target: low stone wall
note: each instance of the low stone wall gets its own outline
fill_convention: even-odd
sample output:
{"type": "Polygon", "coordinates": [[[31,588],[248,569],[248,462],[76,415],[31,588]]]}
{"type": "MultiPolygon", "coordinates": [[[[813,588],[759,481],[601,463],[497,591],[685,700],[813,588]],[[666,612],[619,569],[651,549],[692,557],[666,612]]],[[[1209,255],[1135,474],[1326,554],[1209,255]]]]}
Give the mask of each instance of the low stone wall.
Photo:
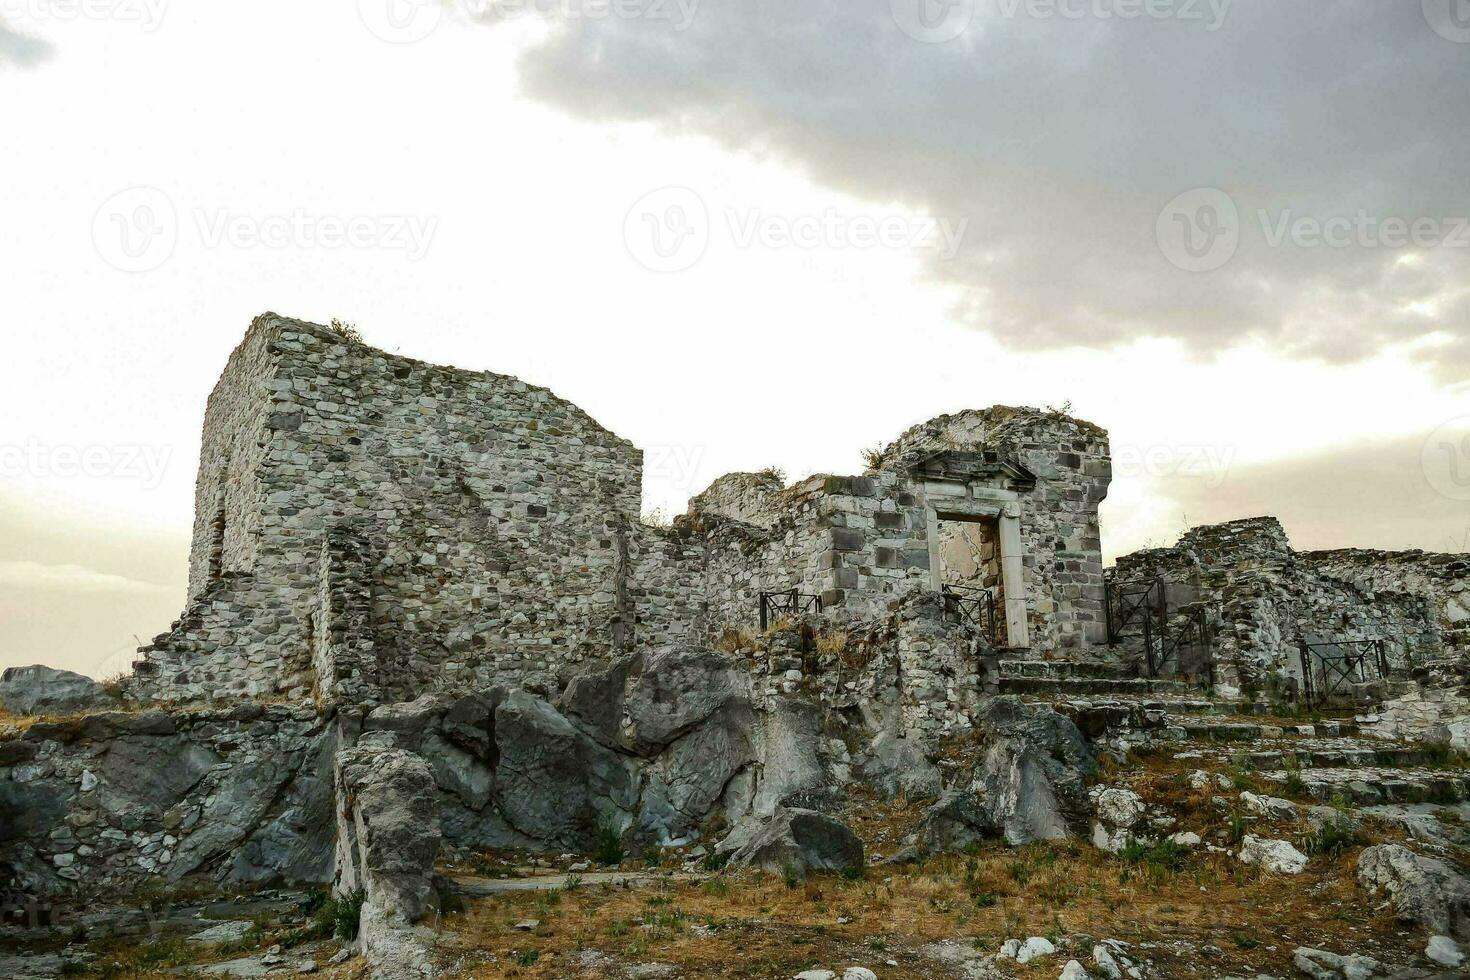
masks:
{"type": "Polygon", "coordinates": [[[1362,553],[1298,554],[1292,550],[1283,528],[1275,518],[1258,518],[1192,529],[1173,548],[1148,550],[1120,558],[1111,576],[1118,581],[1163,580],[1170,589],[1171,606],[1182,600],[1199,601],[1212,613],[1217,683],[1222,694],[1270,698],[1289,696],[1301,677],[1300,651],[1302,643],[1384,639],[1390,664],[1401,673],[1442,655],[1446,647],[1446,597],[1462,595],[1469,563],[1445,555],[1400,559],[1398,567],[1416,570],[1413,574],[1388,574],[1395,563],[1386,555],[1381,562],[1362,553]]]}

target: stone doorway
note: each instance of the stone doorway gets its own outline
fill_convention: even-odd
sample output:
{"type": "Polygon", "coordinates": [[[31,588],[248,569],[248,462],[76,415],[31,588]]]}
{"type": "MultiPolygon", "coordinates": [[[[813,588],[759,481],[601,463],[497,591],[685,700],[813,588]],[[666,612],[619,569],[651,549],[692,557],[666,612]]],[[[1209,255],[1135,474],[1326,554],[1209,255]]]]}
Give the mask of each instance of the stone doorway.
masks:
{"type": "Polygon", "coordinates": [[[932,510],[930,516],[931,567],[932,585],[935,591],[943,591],[944,586],[988,590],[993,598],[995,613],[995,645],[1004,649],[1024,649],[1030,646],[1023,572],[1023,551],[1019,527],[1019,513],[1014,504],[968,511],[932,510]]]}

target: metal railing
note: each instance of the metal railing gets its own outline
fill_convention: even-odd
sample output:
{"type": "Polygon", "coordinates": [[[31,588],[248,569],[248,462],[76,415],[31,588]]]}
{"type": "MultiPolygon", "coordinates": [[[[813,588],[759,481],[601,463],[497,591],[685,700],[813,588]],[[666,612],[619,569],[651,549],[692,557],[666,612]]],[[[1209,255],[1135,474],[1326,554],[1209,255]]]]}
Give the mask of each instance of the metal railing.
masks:
{"type": "Polygon", "coordinates": [[[759,626],[762,631],[768,630],[771,620],[783,616],[797,617],[808,612],[820,613],[822,609],[822,601],[820,595],[800,593],[797,588],[786,591],[776,592],[761,592],[759,600],[759,626]]]}
{"type": "Polygon", "coordinates": [[[1310,706],[1319,706],[1335,695],[1357,684],[1388,678],[1390,671],[1386,641],[1381,638],[1362,640],[1339,640],[1310,643],[1303,640],[1299,647],[1304,702],[1310,706]]]}
{"type": "Polygon", "coordinates": [[[941,588],[944,618],[953,623],[967,625],[981,633],[993,646],[998,643],[996,605],[993,591],[988,589],[945,584],[941,588]]]}
{"type": "Polygon", "coordinates": [[[1149,623],[1145,623],[1145,663],[1150,677],[1158,678],[1167,674],[1197,674],[1202,666],[1212,687],[1214,683],[1214,668],[1208,621],[1204,609],[1197,607],[1175,616],[1171,625],[1163,625],[1156,636],[1150,635],[1149,623]],[[1189,652],[1197,652],[1200,663],[1185,663],[1185,655],[1189,652]]]}
{"type": "Polygon", "coordinates": [[[1107,583],[1105,587],[1105,618],[1109,645],[1117,645],[1126,639],[1141,639],[1143,658],[1139,668],[1151,678],[1183,674],[1204,677],[1212,687],[1215,677],[1210,622],[1203,607],[1170,612],[1167,587],[1162,577],[1145,580],[1107,583]]]}
{"type": "Polygon", "coordinates": [[[0,919],[5,925],[20,928],[50,928],[58,925],[52,903],[19,892],[0,892],[0,919]]]}
{"type": "Polygon", "coordinates": [[[1111,582],[1106,585],[1105,615],[1109,644],[1115,644],[1123,637],[1145,635],[1156,630],[1151,628],[1153,620],[1162,621],[1167,618],[1167,603],[1164,583],[1160,578],[1145,581],[1125,582],[1111,582]]]}

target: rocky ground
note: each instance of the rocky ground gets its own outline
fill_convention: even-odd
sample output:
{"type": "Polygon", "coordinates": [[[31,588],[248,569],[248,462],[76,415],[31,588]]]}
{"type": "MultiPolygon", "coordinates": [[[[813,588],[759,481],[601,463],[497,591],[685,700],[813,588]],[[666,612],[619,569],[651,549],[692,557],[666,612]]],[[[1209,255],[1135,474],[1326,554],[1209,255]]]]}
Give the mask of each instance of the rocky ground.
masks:
{"type": "Polygon", "coordinates": [[[613,834],[590,853],[487,852],[440,843],[433,778],[423,759],[372,735],[336,756],[338,866],[367,880],[365,905],[353,890],[219,892],[194,876],[111,903],[61,911],[49,928],[25,928],[11,912],[0,936],[0,978],[326,977],[419,980],[424,977],[712,977],[868,980],[875,978],[1136,978],[1412,980],[1470,975],[1470,767],[1446,746],[1376,738],[1352,714],[1273,717],[1211,700],[1185,685],[1110,677],[1096,668],[1052,669],[1046,677],[1010,675],[1006,696],[986,702],[971,735],[944,740],[925,762],[934,778],[790,797],[770,820],[707,832],[695,845],[628,853],[628,838],[613,834]]]}
{"type": "MultiPolygon", "coordinates": [[[[1404,907],[1362,885],[1364,853],[1387,844],[1462,866],[1466,803],[1314,807],[1310,788],[1275,786],[1238,745],[1222,760],[1219,741],[1202,741],[1105,763],[1091,790],[1099,815],[1094,841],[1073,840],[1013,847],[998,839],[911,863],[889,864],[925,811],[924,801],[855,799],[839,814],[864,842],[868,865],[842,873],[797,875],[714,868],[715,859],[700,850],[626,856],[615,865],[577,854],[533,861],[518,854],[460,854],[440,867],[443,910],[420,928],[420,936],[447,977],[767,977],[922,978],[1061,977],[1419,977],[1467,975],[1451,965],[1455,948],[1442,940],[1441,965],[1426,956],[1432,929],[1404,919],[1404,907]]],[[[172,907],[168,916],[154,914],[147,937],[33,950],[46,955],[0,964],[5,977],[65,975],[130,978],[181,976],[367,976],[366,964],[334,933],[350,913],[324,897],[266,892],[234,901],[172,907]]],[[[1442,897],[1450,931],[1470,908],[1452,894],[1442,897]]]]}

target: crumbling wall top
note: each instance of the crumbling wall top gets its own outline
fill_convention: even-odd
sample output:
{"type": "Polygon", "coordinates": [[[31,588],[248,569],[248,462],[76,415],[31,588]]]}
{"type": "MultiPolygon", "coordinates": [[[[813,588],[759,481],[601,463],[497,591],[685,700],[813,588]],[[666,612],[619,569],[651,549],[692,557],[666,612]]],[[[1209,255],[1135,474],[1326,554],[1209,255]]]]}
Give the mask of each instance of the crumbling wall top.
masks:
{"type": "Polygon", "coordinates": [[[1106,444],[1108,437],[1106,430],[1094,424],[1054,410],[998,405],[984,409],[968,410],[935,418],[911,427],[880,452],[880,468],[904,467],[917,459],[941,450],[988,448],[1016,452],[1044,438],[1048,442],[1077,441],[1106,444]]]}
{"type": "Polygon", "coordinates": [[[1270,516],[1234,520],[1220,524],[1195,527],[1185,533],[1176,547],[1209,556],[1211,565],[1256,556],[1284,557],[1293,554],[1289,538],[1279,519],[1270,516]]]}

